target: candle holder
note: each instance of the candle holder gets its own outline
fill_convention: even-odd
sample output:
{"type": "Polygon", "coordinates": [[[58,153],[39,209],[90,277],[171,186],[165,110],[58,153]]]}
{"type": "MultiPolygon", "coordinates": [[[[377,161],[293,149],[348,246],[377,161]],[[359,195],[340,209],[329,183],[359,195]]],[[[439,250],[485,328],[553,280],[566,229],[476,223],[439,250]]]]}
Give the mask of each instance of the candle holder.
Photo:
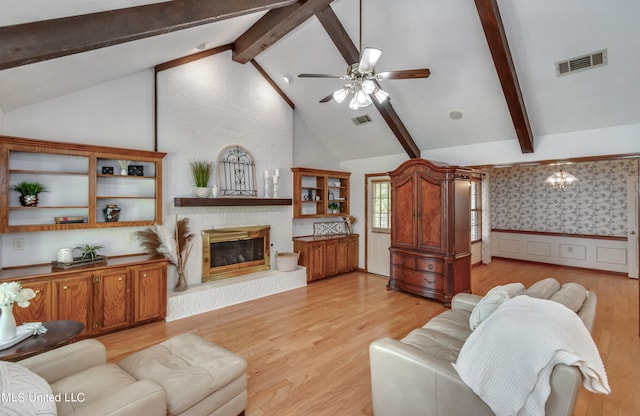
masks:
{"type": "Polygon", "coordinates": [[[278,195],[279,183],[278,176],[274,176],[273,179],[273,198],[277,198],[279,197],[278,195]]]}
{"type": "Polygon", "coordinates": [[[269,185],[270,179],[267,177],[265,177],[264,180],[264,198],[270,198],[269,185]]]}

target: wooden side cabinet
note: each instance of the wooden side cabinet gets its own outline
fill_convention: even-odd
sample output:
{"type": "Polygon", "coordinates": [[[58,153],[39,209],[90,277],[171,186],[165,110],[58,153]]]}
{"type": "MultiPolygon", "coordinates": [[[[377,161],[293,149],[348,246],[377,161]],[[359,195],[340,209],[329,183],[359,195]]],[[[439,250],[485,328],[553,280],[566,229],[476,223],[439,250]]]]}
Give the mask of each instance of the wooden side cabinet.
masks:
{"type": "Polygon", "coordinates": [[[74,274],[69,274],[59,279],[53,280],[54,292],[54,320],[73,320],[83,323],[84,329],[79,336],[88,335],[94,332],[93,317],[93,276],[89,273],[78,273],[74,274]]]}
{"type": "Polygon", "coordinates": [[[94,329],[101,331],[108,331],[126,327],[132,323],[131,308],[132,303],[131,296],[131,272],[129,268],[125,267],[119,267],[105,270],[94,278],[95,282],[96,301],[94,307],[95,320],[94,329]]]}
{"type": "Polygon", "coordinates": [[[29,307],[25,308],[14,306],[13,310],[16,321],[19,325],[25,322],[54,321],[52,297],[52,285],[51,281],[30,282],[31,281],[21,281],[23,288],[29,288],[33,290],[36,295],[36,297],[31,300],[29,307]]]}
{"type": "Polygon", "coordinates": [[[166,263],[160,264],[138,266],[133,269],[134,283],[134,308],[135,306],[134,321],[136,323],[154,320],[160,320],[166,318],[166,304],[167,298],[166,279],[166,263]]]}
{"type": "Polygon", "coordinates": [[[0,282],[20,281],[23,287],[33,289],[36,295],[27,308],[14,307],[14,314],[17,324],[28,322],[60,320],[73,320],[81,322],[85,327],[80,337],[94,336],[158,320],[163,320],[166,316],[167,290],[166,278],[167,261],[164,257],[133,256],[109,260],[108,264],[77,270],[53,270],[45,265],[4,270],[0,282]]]}
{"type": "Polygon", "coordinates": [[[351,271],[358,269],[358,235],[353,234],[351,235],[335,235],[294,237],[294,251],[300,252],[299,264],[305,266],[307,271],[307,281],[309,282],[351,271]]]}

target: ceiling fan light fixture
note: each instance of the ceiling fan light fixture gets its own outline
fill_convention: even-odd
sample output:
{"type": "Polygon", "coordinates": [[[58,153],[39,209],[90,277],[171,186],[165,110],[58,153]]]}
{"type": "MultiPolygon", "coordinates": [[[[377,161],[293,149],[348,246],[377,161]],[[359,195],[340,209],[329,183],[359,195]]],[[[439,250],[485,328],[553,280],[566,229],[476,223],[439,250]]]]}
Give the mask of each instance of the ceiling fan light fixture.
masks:
{"type": "Polygon", "coordinates": [[[390,95],[383,90],[379,88],[375,88],[377,89],[373,92],[373,95],[379,104],[381,104],[385,102],[388,98],[389,96],[390,95]]]}
{"type": "Polygon", "coordinates": [[[365,79],[362,83],[362,90],[367,94],[371,94],[375,91],[376,87],[375,83],[371,80],[369,79],[365,79]]]}
{"type": "Polygon", "coordinates": [[[360,106],[356,98],[356,96],[353,96],[349,104],[349,108],[353,110],[357,110],[361,107],[360,106]]]}
{"type": "Polygon", "coordinates": [[[341,89],[334,92],[333,95],[334,100],[338,103],[342,103],[349,93],[349,89],[347,88],[341,88],[341,89]]]}
{"type": "Polygon", "coordinates": [[[372,101],[368,94],[365,93],[364,90],[361,89],[356,92],[354,99],[355,98],[357,102],[359,107],[366,107],[372,104],[372,101]]]}

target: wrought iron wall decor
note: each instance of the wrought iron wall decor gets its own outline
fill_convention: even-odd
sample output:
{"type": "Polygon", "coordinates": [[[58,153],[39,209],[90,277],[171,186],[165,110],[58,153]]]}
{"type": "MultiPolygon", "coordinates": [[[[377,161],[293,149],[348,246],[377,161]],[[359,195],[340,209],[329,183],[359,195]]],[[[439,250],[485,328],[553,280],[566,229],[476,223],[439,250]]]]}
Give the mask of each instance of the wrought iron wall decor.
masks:
{"type": "Polygon", "coordinates": [[[237,145],[231,145],[224,148],[221,152],[219,158],[219,170],[220,192],[220,197],[257,197],[255,166],[254,158],[248,150],[241,146],[237,145]]]}

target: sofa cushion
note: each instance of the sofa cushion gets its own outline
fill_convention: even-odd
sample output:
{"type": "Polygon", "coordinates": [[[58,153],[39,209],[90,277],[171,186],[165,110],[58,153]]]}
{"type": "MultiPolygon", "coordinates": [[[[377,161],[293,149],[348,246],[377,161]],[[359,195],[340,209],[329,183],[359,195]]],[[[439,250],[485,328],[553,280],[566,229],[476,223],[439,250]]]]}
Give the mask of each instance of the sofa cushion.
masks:
{"type": "Polygon", "coordinates": [[[550,300],[552,300],[562,304],[575,312],[578,312],[586,299],[587,293],[586,289],[581,285],[577,283],[566,283],[556,292],[551,296],[550,300]]]}
{"type": "Polygon", "coordinates": [[[443,333],[451,337],[464,342],[467,339],[471,332],[469,325],[469,320],[470,312],[464,310],[454,309],[449,309],[433,318],[422,327],[424,328],[443,333]]]}
{"type": "MultiPolygon", "coordinates": [[[[151,379],[163,386],[167,393],[167,414],[173,415],[181,413],[223,387],[231,383],[239,377],[244,377],[244,372],[246,368],[246,360],[240,356],[205,340],[196,335],[187,333],[180,335],[136,353],[122,360],[118,365],[138,379],[151,379]]],[[[240,387],[237,395],[242,391],[240,387]]]]}
{"type": "Polygon", "coordinates": [[[469,319],[469,326],[471,330],[475,330],[481,322],[488,318],[501,304],[507,300],[524,292],[524,285],[521,283],[512,283],[507,285],[497,286],[491,289],[478,303],[474,308],[469,319]]]}
{"type": "Polygon", "coordinates": [[[550,277],[542,280],[538,281],[525,290],[524,294],[531,297],[543,299],[548,299],[556,292],[561,288],[560,283],[555,279],[550,277]]]}
{"type": "Polygon", "coordinates": [[[432,356],[451,362],[455,362],[465,341],[457,339],[439,331],[425,328],[417,328],[410,332],[406,337],[401,340],[402,343],[407,344],[419,349],[432,356]]]}
{"type": "Polygon", "coordinates": [[[136,382],[136,379],[114,364],[106,364],[89,368],[66,377],[52,384],[51,388],[54,395],[59,393],[69,398],[77,398],[77,400],[61,400],[56,403],[57,407],[58,415],[63,416],[71,413],[89,404],[93,401],[103,396],[107,396],[136,382]]]}

